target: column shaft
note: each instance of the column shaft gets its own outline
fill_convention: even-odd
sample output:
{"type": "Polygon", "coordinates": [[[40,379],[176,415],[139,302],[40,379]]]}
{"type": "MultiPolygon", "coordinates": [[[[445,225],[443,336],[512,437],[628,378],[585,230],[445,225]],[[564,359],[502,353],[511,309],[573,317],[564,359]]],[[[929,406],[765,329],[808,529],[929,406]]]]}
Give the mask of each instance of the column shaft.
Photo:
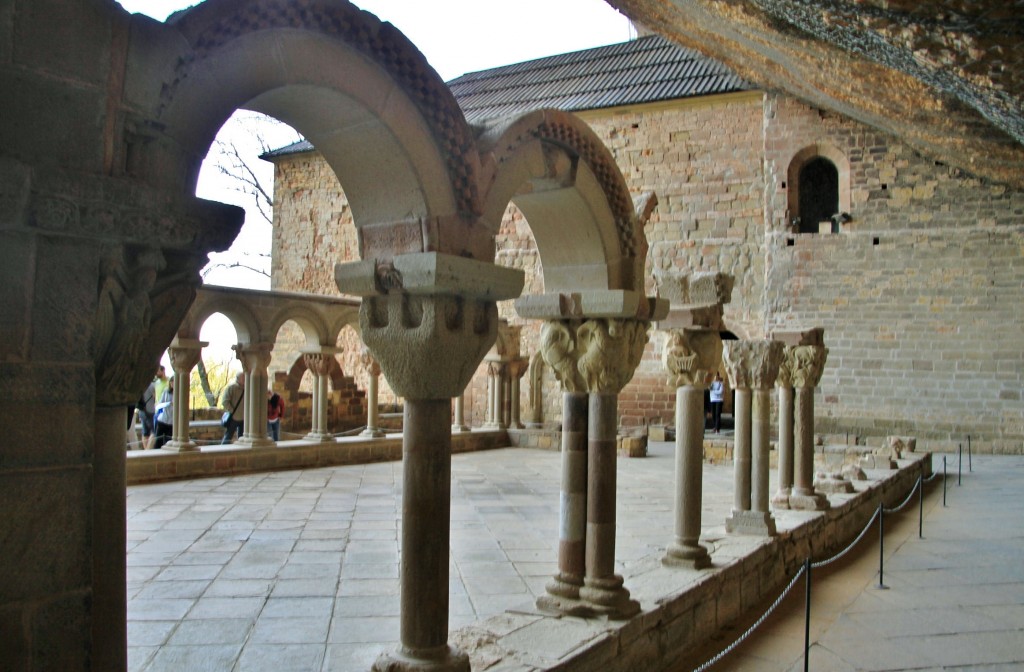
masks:
{"type": "Polygon", "coordinates": [[[521,429],[524,427],[520,418],[520,398],[521,394],[520,389],[520,378],[514,374],[510,382],[511,393],[510,394],[510,414],[509,427],[516,429],[521,429]]]}
{"type": "Polygon", "coordinates": [[[579,594],[596,611],[604,613],[613,618],[628,618],[639,611],[639,603],[630,599],[629,591],[623,587],[622,577],[614,574],[616,521],[617,454],[616,449],[617,427],[617,393],[592,392],[589,396],[588,423],[588,454],[587,515],[584,586],[579,594]]]}
{"type": "Polygon", "coordinates": [[[751,449],[752,457],[752,482],[751,507],[753,511],[761,513],[769,513],[769,463],[770,441],[770,389],[752,389],[751,449]]]}
{"type": "Polygon", "coordinates": [[[813,495],[813,415],[814,411],[813,388],[805,387],[798,387],[795,391],[794,426],[794,493],[801,495],[813,495]]]}
{"type": "Polygon", "coordinates": [[[452,427],[452,432],[462,432],[469,431],[469,427],[465,424],[465,395],[463,394],[455,398],[454,419],[452,427]]]}
{"type": "Polygon", "coordinates": [[[92,528],[93,535],[92,656],[92,669],[119,672],[127,670],[127,590],[125,581],[126,571],[126,472],[124,442],[125,406],[97,407],[94,416],[93,494],[92,528]]]}
{"type": "Polygon", "coordinates": [[[778,490],[771,503],[777,508],[789,508],[789,497],[793,486],[794,470],[794,427],[793,423],[794,397],[793,388],[788,386],[779,386],[778,391],[778,409],[779,420],[778,443],[778,490]]]}
{"type": "Polygon", "coordinates": [[[406,399],[404,413],[401,578],[401,613],[400,632],[402,648],[419,658],[429,658],[447,651],[447,636],[449,604],[450,491],[451,473],[450,401],[446,399],[416,400],[406,399]]]}
{"type": "Polygon", "coordinates": [[[564,603],[557,598],[578,599],[585,572],[585,551],[587,496],[587,423],[588,398],[585,393],[566,392],[563,396],[561,462],[561,482],[559,522],[558,572],[545,588],[549,594],[538,599],[538,605],[543,608],[557,608],[564,610],[564,603]]]}
{"type": "Polygon", "coordinates": [[[735,389],[735,398],[734,419],[735,423],[733,456],[734,460],[734,499],[733,512],[750,511],[751,505],[751,392],[749,388],[735,389]]]}
{"type": "Polygon", "coordinates": [[[686,564],[698,568],[710,566],[710,557],[706,548],[698,543],[701,531],[702,485],[704,420],[703,403],[703,388],[691,385],[685,385],[676,389],[676,402],[675,509],[675,538],[663,559],[663,563],[670,565],[686,564]]]}

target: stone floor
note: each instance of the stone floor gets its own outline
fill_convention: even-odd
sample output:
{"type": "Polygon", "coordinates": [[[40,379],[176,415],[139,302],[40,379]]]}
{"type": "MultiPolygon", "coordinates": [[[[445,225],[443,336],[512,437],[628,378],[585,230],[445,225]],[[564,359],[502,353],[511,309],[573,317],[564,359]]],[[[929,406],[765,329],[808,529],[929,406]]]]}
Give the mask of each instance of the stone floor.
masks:
{"type": "MultiPolygon", "coordinates": [[[[367,670],[378,653],[398,641],[398,567],[401,463],[374,464],[174,482],[128,488],[129,670],[136,671],[367,670]]],[[[516,608],[530,609],[556,567],[560,457],[558,453],[519,448],[456,455],[453,459],[453,478],[450,630],[516,608]]],[[[648,458],[620,459],[617,557],[628,583],[630,563],[663,551],[672,531],[673,444],[653,444],[648,458]]],[[[721,534],[731,502],[732,467],[705,466],[705,527],[709,535],[721,534]]]]}
{"type": "MultiPolygon", "coordinates": [[[[398,640],[398,561],[401,464],[383,463],[137,486],[128,489],[129,669],[135,671],[367,670],[378,653],[398,640]]],[[[556,565],[559,454],[522,448],[455,455],[453,462],[453,483],[450,630],[511,609],[530,609],[556,565]]],[[[648,458],[620,460],[617,557],[628,588],[631,568],[662,552],[672,530],[672,444],[653,444],[648,458]]],[[[705,465],[705,536],[719,538],[731,503],[732,468],[705,465]]],[[[964,487],[956,492],[961,497],[988,489],[964,487]]],[[[975,458],[976,480],[985,473],[978,462],[1000,458],[975,458]]],[[[1022,550],[1019,534],[1008,548],[1022,550]]],[[[1024,621],[1020,611],[1006,615],[1024,621]]],[[[731,669],[727,659],[719,669],[731,669]]]]}
{"type": "MultiPolygon", "coordinates": [[[[833,565],[813,572],[809,670],[834,672],[915,670],[925,672],[960,670],[974,672],[1007,672],[1024,670],[1024,502],[1024,456],[975,456],[971,473],[965,455],[961,486],[957,488],[955,472],[948,481],[947,507],[942,507],[942,487],[938,481],[929,486],[924,508],[923,539],[919,539],[916,499],[898,516],[887,517],[883,580],[888,589],[878,589],[879,552],[877,534],[868,534],[855,551],[833,565]]],[[[712,669],[751,672],[797,672],[804,669],[805,585],[801,580],[780,608],[746,641],[712,669]]],[[[721,635],[674,672],[688,672],[715,654],[747,627],[748,621],[721,635]]],[[[941,457],[936,456],[935,467],[941,471],[941,457]]],[[[955,471],[955,456],[950,459],[950,472],[955,471]]]]}

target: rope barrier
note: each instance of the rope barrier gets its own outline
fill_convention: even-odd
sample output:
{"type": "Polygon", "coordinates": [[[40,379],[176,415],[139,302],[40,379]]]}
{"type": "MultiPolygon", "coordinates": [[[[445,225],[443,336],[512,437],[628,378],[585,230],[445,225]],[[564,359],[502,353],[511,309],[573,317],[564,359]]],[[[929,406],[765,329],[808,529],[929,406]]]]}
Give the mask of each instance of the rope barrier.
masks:
{"type": "Polygon", "coordinates": [[[844,549],[830,558],[816,562],[812,562],[812,568],[816,569],[824,567],[835,562],[847,554],[863,537],[871,527],[879,515],[879,510],[876,508],[874,513],[865,526],[855,539],[844,549]]]}
{"type": "Polygon", "coordinates": [[[740,644],[762,624],[766,619],[781,603],[804,573],[806,567],[802,565],[796,574],[789,583],[772,604],[760,618],[754,623],[738,638],[721,652],[694,670],[694,672],[704,672],[733,650],[740,644]]]}
{"type": "Polygon", "coordinates": [[[902,510],[910,501],[913,496],[917,491],[921,484],[921,478],[919,477],[914,487],[903,502],[899,505],[893,508],[883,508],[884,513],[888,514],[891,513],[896,513],[902,510]]]}

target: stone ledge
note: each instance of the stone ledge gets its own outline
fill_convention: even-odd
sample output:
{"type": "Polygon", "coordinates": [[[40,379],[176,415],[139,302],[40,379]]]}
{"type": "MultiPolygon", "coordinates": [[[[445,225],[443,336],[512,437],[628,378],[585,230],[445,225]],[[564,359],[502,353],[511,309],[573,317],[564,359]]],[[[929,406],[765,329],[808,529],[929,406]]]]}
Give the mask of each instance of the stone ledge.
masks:
{"type": "Polygon", "coordinates": [[[820,561],[839,551],[859,533],[875,513],[879,500],[891,506],[901,501],[914,486],[920,474],[929,475],[932,457],[926,452],[901,461],[899,471],[870,471],[868,481],[858,481],[856,493],[830,497],[832,508],[822,512],[775,511],[779,533],[773,538],[726,536],[723,530],[700,540],[712,548],[712,567],[705,570],[663,567],[658,553],[625,563],[623,574],[633,597],[640,601],[642,613],[627,621],[559,617],[530,610],[510,611],[452,633],[451,640],[469,653],[473,669],[499,669],[505,672],[538,672],[542,670],[624,672],[641,669],[665,669],[681,661],[708,638],[766,600],[777,595],[809,555],[820,561]]]}
{"type": "MultiPolygon", "coordinates": [[[[301,440],[283,441],[271,448],[246,448],[235,445],[206,447],[201,451],[180,453],[162,450],[129,452],[126,465],[128,485],[195,478],[202,478],[291,469],[304,469],[402,460],[402,434],[394,434],[383,438],[369,439],[357,437],[348,437],[320,443],[301,440]]],[[[452,435],[452,453],[458,453],[493,449],[508,446],[508,437],[505,431],[471,431],[452,435]]]]}

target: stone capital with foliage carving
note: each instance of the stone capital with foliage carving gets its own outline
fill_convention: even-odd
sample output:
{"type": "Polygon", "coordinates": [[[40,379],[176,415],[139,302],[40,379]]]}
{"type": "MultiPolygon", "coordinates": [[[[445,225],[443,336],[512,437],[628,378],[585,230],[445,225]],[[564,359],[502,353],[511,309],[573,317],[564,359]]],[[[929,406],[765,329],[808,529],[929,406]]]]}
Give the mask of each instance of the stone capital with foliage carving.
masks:
{"type": "Polygon", "coordinates": [[[797,388],[816,387],[820,381],[828,355],[828,348],[821,346],[805,345],[790,347],[787,354],[788,362],[792,375],[792,385],[797,388]]]}
{"type": "Polygon", "coordinates": [[[312,374],[320,376],[325,376],[329,374],[331,366],[331,361],[334,355],[327,353],[307,353],[303,353],[303,360],[306,367],[312,374]]]}
{"type": "Polygon", "coordinates": [[[783,356],[784,345],[776,341],[762,340],[752,341],[729,341],[724,344],[723,357],[731,386],[735,389],[769,389],[774,385],[783,356]]]}
{"type": "Polygon", "coordinates": [[[359,363],[369,376],[376,377],[381,374],[381,369],[380,365],[368,348],[364,346],[360,352],[359,359],[359,363]]]}
{"type": "Polygon", "coordinates": [[[663,363],[670,374],[668,384],[680,387],[688,385],[701,388],[707,387],[711,382],[722,358],[722,341],[718,331],[683,329],[676,329],[668,332],[662,356],[663,363]]]}
{"type": "Polygon", "coordinates": [[[265,344],[244,345],[240,344],[231,347],[236,352],[236,357],[242,364],[243,370],[247,373],[254,371],[259,371],[266,372],[272,360],[272,344],[265,344]]]}

